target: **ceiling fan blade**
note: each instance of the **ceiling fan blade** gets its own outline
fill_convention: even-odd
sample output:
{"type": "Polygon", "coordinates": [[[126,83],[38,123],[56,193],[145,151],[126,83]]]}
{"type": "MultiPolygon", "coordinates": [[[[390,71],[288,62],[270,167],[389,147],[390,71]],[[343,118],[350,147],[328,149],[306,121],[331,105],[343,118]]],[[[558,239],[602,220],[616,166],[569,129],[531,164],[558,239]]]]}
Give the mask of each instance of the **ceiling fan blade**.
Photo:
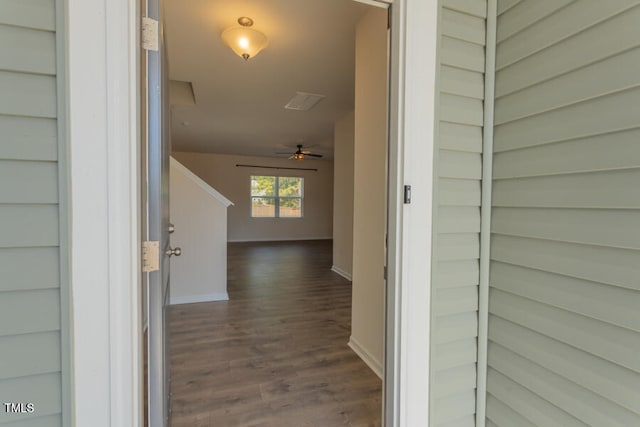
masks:
{"type": "Polygon", "coordinates": [[[288,157],[288,159],[295,159],[295,155],[290,155],[292,156],[288,157]]]}
{"type": "Polygon", "coordinates": [[[324,155],[309,153],[305,153],[305,156],[309,156],[318,158],[322,158],[323,156],[324,155]]]}

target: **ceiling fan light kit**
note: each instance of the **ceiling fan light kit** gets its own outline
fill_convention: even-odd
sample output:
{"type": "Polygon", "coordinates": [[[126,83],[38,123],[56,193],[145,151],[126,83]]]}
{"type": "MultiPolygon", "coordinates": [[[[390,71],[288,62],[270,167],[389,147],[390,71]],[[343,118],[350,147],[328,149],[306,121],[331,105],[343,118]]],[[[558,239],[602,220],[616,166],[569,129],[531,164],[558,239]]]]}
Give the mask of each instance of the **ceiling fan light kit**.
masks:
{"type": "Polygon", "coordinates": [[[222,40],[239,56],[246,60],[252,58],[268,45],[268,38],[261,32],[252,28],[254,21],[250,18],[241,16],[238,20],[239,27],[232,27],[225,30],[221,35],[222,40]]]}
{"type": "Polygon", "coordinates": [[[298,144],[297,147],[297,151],[290,156],[289,159],[298,160],[304,160],[305,157],[310,156],[308,157],[322,158],[323,156],[319,154],[309,153],[311,152],[306,151],[302,151],[302,144],[298,144]]]}

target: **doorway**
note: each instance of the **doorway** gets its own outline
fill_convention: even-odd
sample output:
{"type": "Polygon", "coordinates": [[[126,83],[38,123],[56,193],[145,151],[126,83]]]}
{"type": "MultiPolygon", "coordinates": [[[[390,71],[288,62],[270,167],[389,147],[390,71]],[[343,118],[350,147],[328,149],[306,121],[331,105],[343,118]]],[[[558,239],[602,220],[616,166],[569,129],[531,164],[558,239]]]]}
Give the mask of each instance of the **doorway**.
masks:
{"type": "MultiPolygon", "coordinates": [[[[377,124],[384,124],[378,130],[382,135],[384,142],[381,146],[375,147],[371,144],[371,132],[368,137],[369,145],[355,148],[355,156],[362,155],[364,160],[356,160],[355,169],[356,181],[359,180],[359,189],[367,185],[371,185],[365,193],[370,195],[356,202],[355,213],[362,215],[373,224],[368,227],[376,227],[377,236],[365,227],[361,230],[355,230],[363,224],[359,221],[355,221],[353,226],[356,234],[361,238],[354,238],[354,247],[360,245],[360,250],[353,249],[357,252],[353,263],[361,265],[367,262],[360,259],[365,257],[365,252],[377,244],[380,249],[377,253],[378,263],[369,259],[368,268],[361,267],[359,271],[354,264],[354,299],[357,293],[355,283],[368,283],[374,281],[382,283],[377,293],[379,309],[373,323],[366,317],[372,314],[367,312],[367,307],[356,307],[354,302],[354,315],[360,316],[360,326],[370,330],[358,331],[356,338],[355,328],[349,344],[372,369],[376,370],[378,374],[382,373],[383,360],[384,310],[384,241],[386,194],[385,160],[387,148],[386,143],[386,101],[382,100],[383,110],[382,119],[377,124]],[[377,170],[367,171],[366,166],[371,164],[374,154],[383,159],[377,170]],[[376,205],[366,204],[374,198],[369,188],[375,192],[381,202],[376,205]],[[377,205],[379,213],[376,221],[372,221],[372,213],[377,205]],[[370,268],[372,264],[378,265],[380,268],[370,268]],[[366,239],[374,237],[373,244],[366,239]]],[[[354,122],[354,126],[365,131],[374,132],[371,122],[363,124],[363,115],[356,111],[354,122]]],[[[180,117],[173,123],[181,128],[194,128],[194,121],[184,120],[180,117]]],[[[383,17],[382,40],[385,50],[387,49],[386,12],[383,17]]],[[[388,59],[385,51],[383,67],[385,75],[388,67],[388,59]]],[[[174,115],[181,116],[186,108],[180,109],[174,109],[174,115]]],[[[386,76],[382,81],[383,93],[386,99],[386,76]]],[[[196,100],[198,97],[197,82],[192,84],[196,100]]],[[[358,288],[362,295],[367,299],[367,289],[358,288]]],[[[169,25],[169,48],[171,52],[171,29],[169,25]]],[[[361,104],[370,106],[377,103],[375,101],[361,104]]],[[[370,57],[370,51],[361,56],[370,57]]],[[[355,194],[353,199],[358,199],[359,194],[355,194]]],[[[369,292],[369,300],[374,292],[369,292]]],[[[261,55],[267,55],[268,51],[261,55]]],[[[364,89],[363,93],[369,92],[364,89]]],[[[183,242],[179,243],[184,246],[183,242]]]]}

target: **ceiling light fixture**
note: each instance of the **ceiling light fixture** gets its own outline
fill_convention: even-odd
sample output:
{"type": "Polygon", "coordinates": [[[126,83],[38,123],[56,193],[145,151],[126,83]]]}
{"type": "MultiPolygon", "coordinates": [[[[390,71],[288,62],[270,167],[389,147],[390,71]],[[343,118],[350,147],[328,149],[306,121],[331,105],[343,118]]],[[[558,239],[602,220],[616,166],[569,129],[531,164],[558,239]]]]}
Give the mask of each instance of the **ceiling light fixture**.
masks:
{"type": "Polygon", "coordinates": [[[225,30],[221,36],[224,42],[239,56],[246,60],[255,56],[268,45],[268,39],[264,34],[254,29],[250,28],[254,23],[252,19],[247,17],[241,17],[237,20],[241,27],[232,27],[225,30]]]}

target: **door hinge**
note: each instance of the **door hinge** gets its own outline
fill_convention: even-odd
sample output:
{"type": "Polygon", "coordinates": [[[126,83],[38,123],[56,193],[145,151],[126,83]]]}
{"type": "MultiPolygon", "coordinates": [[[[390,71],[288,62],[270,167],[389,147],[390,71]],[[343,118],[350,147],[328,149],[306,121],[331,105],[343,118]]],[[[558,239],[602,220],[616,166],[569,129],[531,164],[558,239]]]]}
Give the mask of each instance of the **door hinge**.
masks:
{"type": "Polygon", "coordinates": [[[150,272],[159,270],[159,263],[160,259],[159,252],[159,241],[144,241],[142,244],[142,268],[143,272],[150,272]]]}
{"type": "Polygon", "coordinates": [[[384,280],[387,280],[388,278],[388,269],[386,265],[384,267],[384,280]]]}
{"type": "Polygon", "coordinates": [[[158,21],[148,17],[142,17],[142,29],[141,38],[142,48],[149,51],[158,51],[159,45],[159,25],[158,21]]]}
{"type": "Polygon", "coordinates": [[[387,29],[390,29],[392,24],[392,9],[390,5],[387,9],[387,29]]]}

